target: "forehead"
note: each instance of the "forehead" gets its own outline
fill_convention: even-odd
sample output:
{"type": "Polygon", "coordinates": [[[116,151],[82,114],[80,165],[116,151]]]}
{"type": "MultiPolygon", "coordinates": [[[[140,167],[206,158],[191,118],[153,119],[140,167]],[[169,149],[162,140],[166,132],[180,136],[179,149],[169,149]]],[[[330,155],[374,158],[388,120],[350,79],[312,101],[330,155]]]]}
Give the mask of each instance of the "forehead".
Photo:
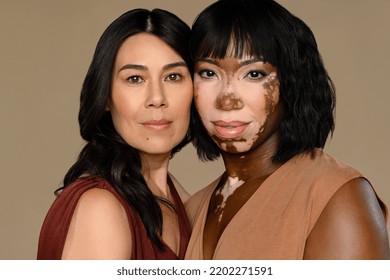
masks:
{"type": "Polygon", "coordinates": [[[116,57],[116,62],[124,60],[131,60],[137,62],[147,61],[150,62],[156,62],[156,60],[160,62],[168,62],[174,60],[182,60],[175,50],[157,36],[147,33],[141,33],[127,37],[118,50],[116,57]]]}

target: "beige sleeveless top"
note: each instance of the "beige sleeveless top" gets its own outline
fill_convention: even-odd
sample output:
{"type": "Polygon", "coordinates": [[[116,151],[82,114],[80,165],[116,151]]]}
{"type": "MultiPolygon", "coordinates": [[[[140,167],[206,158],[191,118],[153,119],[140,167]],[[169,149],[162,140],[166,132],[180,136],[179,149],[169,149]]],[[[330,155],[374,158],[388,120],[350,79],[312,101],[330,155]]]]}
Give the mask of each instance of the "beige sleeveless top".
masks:
{"type": "MultiPolygon", "coordinates": [[[[308,155],[296,156],[283,165],[269,177],[264,182],[236,214],[224,230],[216,247],[213,259],[303,259],[305,243],[308,236],[327,203],[339,188],[352,179],[363,176],[362,174],[353,168],[336,160],[321,150],[317,150],[313,159],[308,155]]],[[[185,259],[203,259],[203,234],[210,198],[220,178],[194,195],[186,204],[186,209],[193,227],[192,234],[185,259]]],[[[386,207],[382,204],[386,215],[386,207]]]]}

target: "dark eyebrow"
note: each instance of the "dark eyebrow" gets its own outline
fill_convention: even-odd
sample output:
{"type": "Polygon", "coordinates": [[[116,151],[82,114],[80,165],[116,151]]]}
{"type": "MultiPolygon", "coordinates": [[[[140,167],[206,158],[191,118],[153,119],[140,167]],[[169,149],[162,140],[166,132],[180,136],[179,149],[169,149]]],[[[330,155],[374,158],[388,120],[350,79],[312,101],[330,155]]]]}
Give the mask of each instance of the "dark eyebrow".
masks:
{"type": "Polygon", "coordinates": [[[144,71],[148,70],[148,67],[147,67],[143,65],[131,64],[127,64],[123,66],[119,69],[118,73],[123,70],[128,69],[142,70],[144,71]]]}
{"type": "Polygon", "coordinates": [[[208,58],[199,58],[201,59],[196,59],[195,63],[202,62],[210,63],[211,64],[219,66],[218,65],[218,64],[216,60],[208,58]]]}
{"type": "Polygon", "coordinates": [[[171,63],[163,66],[163,70],[169,69],[177,67],[187,67],[187,65],[184,61],[180,61],[180,62],[171,63]]]}
{"type": "MultiPolygon", "coordinates": [[[[254,58],[252,59],[246,60],[239,63],[240,66],[243,66],[251,64],[257,62],[263,62],[265,61],[261,58],[254,58]]],[[[198,59],[197,58],[196,63],[200,62],[204,62],[219,66],[219,64],[216,60],[207,58],[201,58],[203,59],[198,59]]]]}
{"type": "Polygon", "coordinates": [[[242,66],[243,66],[258,62],[264,62],[264,60],[260,58],[255,58],[251,59],[248,60],[244,61],[243,61],[239,63],[241,67],[242,66]]]}
{"type": "MultiPolygon", "coordinates": [[[[121,70],[132,69],[146,71],[148,70],[148,67],[143,65],[133,64],[126,64],[120,68],[118,72],[123,71],[121,70]]],[[[163,66],[163,70],[169,69],[177,67],[187,67],[187,65],[185,62],[181,61],[179,62],[171,63],[163,66]]]]}

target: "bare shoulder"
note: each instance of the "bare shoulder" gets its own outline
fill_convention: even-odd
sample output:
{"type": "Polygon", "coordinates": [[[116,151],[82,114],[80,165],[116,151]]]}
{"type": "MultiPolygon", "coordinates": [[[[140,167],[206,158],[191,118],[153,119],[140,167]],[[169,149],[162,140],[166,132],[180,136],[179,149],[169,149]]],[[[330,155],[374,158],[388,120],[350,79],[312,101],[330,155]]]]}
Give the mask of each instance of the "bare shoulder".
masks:
{"type": "Polygon", "coordinates": [[[304,259],[390,259],[390,255],[389,242],[383,210],[380,205],[373,189],[369,182],[363,178],[356,178],[344,184],[333,196],[321,214],[317,222],[309,236],[306,243],[304,259]]]}
{"type": "Polygon", "coordinates": [[[114,219],[114,220],[126,217],[125,211],[120,201],[116,198],[114,194],[107,190],[103,188],[91,188],[82,195],[79,200],[76,210],[81,214],[87,215],[91,215],[91,218],[98,216],[104,218],[108,215],[110,219],[114,219]]]}
{"type": "Polygon", "coordinates": [[[92,188],[87,191],[80,197],[73,215],[62,255],[63,259],[129,259],[131,256],[131,233],[126,213],[123,207],[117,198],[109,190],[98,188],[92,188]]]}
{"type": "Polygon", "coordinates": [[[185,203],[190,197],[190,195],[186,190],[174,176],[170,173],[169,172],[169,177],[171,178],[173,183],[183,203],[185,203]]]}

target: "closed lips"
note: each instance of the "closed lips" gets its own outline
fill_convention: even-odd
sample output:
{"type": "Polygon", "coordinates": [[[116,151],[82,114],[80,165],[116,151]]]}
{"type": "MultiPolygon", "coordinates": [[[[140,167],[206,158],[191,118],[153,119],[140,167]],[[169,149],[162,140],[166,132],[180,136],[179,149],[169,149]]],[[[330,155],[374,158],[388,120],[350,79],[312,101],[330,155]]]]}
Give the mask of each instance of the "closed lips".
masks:
{"type": "Polygon", "coordinates": [[[144,122],[141,123],[141,124],[150,129],[159,131],[169,127],[172,122],[167,120],[163,119],[161,120],[152,120],[144,122]]]}
{"type": "Polygon", "coordinates": [[[236,121],[213,121],[212,123],[214,124],[215,130],[217,135],[224,139],[231,139],[236,138],[242,135],[245,131],[249,123],[248,122],[236,121]]]}

